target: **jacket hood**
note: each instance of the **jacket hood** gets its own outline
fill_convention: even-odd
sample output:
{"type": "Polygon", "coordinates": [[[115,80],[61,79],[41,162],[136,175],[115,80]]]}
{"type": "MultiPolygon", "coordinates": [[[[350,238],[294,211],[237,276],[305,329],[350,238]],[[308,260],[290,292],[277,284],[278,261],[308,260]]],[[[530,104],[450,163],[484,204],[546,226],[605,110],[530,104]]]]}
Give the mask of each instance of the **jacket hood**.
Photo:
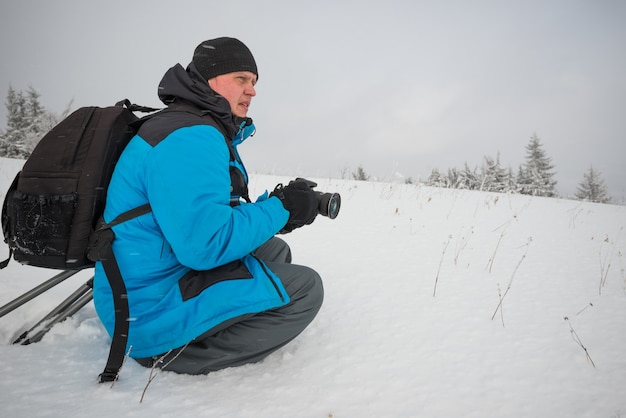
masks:
{"type": "Polygon", "coordinates": [[[179,64],[176,65],[168,70],[163,77],[158,87],[158,95],[160,99],[164,104],[169,105],[177,101],[187,102],[199,108],[200,110],[208,113],[226,129],[231,139],[236,135],[242,125],[242,121],[245,121],[244,125],[248,126],[252,124],[252,120],[248,118],[244,119],[239,118],[235,118],[231,111],[228,101],[213,90],[200,74],[193,63],[190,63],[186,70],[179,64]]]}

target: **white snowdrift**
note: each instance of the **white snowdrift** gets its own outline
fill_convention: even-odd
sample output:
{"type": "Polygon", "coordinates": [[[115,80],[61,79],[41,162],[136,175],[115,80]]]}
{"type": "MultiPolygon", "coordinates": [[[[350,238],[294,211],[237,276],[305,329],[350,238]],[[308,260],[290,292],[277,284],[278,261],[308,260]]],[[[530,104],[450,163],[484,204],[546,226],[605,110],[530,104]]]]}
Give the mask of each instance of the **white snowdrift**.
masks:
{"type": "MultiPolygon", "coordinates": [[[[58,416],[127,417],[193,416],[274,418],[279,417],[607,417],[626,416],[626,219],[626,207],[522,196],[438,189],[409,185],[314,178],[319,184],[318,190],[341,192],[343,204],[339,217],[333,221],[320,217],[311,225],[285,237],[292,246],[296,262],[316,268],[324,279],[326,294],[324,306],[313,324],[296,340],[262,362],[198,377],[162,372],[148,388],[144,400],[139,402],[150,372],[132,361],[126,362],[120,380],[112,387],[95,382],[106,361],[110,341],[90,304],[67,321],[54,327],[41,342],[26,346],[12,345],[11,341],[91,276],[87,270],[0,319],[0,417],[58,416]]],[[[56,271],[23,266],[13,261],[0,275],[0,306],[54,275],[56,271]]],[[[23,162],[0,158],[0,198],[23,162]]],[[[256,174],[252,182],[253,196],[289,179],[256,174]]],[[[5,259],[9,249],[1,243],[0,256],[5,259]]]]}

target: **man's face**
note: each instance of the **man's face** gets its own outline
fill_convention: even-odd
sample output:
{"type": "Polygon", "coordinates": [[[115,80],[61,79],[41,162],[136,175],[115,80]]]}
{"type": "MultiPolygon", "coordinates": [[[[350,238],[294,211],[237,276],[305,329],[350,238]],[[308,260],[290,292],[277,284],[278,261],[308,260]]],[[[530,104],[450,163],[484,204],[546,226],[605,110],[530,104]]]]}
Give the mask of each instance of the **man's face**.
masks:
{"type": "Polygon", "coordinates": [[[229,103],[233,114],[240,117],[246,117],[252,98],[256,95],[255,86],[258,77],[254,73],[246,71],[236,72],[220,75],[208,80],[209,86],[217,93],[225,98],[229,103]]]}

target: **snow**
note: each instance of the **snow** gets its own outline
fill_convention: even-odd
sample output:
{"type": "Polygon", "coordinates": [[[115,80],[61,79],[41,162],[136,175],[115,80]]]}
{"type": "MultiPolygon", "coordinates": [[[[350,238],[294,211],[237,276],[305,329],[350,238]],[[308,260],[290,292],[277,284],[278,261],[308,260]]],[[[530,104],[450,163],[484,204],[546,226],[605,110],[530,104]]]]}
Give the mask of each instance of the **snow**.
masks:
{"type": "MultiPolygon", "coordinates": [[[[441,189],[412,185],[316,178],[319,191],[341,193],[342,209],[335,221],[320,217],[312,225],[285,236],[293,249],[294,262],[314,267],[325,280],[325,304],[312,325],[294,341],[261,362],[202,376],[185,376],[163,371],[149,386],[140,402],[150,371],[130,360],[125,364],[119,381],[112,386],[95,382],[106,361],[110,340],[99,322],[91,303],[65,322],[55,326],[39,343],[23,346],[10,343],[91,276],[86,270],[0,319],[0,416],[9,417],[123,416],[128,417],[194,416],[229,417],[525,417],[626,417],[626,307],[626,207],[547,198],[441,189]]],[[[54,270],[27,267],[13,261],[0,274],[0,306],[56,274],[54,270]]],[[[22,161],[0,159],[0,194],[2,198],[22,161]]],[[[289,178],[254,174],[251,185],[254,196],[289,178]]],[[[7,246],[0,244],[0,259],[8,254],[7,246]]]]}

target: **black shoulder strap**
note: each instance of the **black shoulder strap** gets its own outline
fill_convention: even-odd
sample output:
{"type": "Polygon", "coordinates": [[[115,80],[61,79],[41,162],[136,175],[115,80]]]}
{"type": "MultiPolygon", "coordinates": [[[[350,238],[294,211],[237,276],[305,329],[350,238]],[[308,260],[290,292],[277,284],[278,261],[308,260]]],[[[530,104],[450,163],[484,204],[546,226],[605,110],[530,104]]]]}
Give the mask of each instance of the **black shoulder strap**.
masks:
{"type": "MultiPolygon", "coordinates": [[[[12,233],[10,230],[11,226],[11,223],[9,219],[10,201],[13,197],[14,193],[17,188],[17,186],[21,172],[18,172],[14,179],[5,196],[5,199],[3,203],[1,215],[1,219],[5,242],[8,244],[12,233]]],[[[13,247],[9,245],[9,254],[8,258],[0,263],[0,269],[4,269],[10,261],[13,254],[13,247]]]]}
{"type": "Polygon", "coordinates": [[[128,339],[129,325],[129,308],[126,288],[117,262],[112,249],[112,242],[114,238],[114,234],[111,228],[116,225],[150,212],[151,208],[148,203],[121,214],[108,224],[103,222],[99,223],[96,233],[99,237],[98,253],[107,277],[113,296],[115,315],[114,330],[107,363],[104,370],[99,376],[99,383],[116,381],[118,377],[126,354],[126,347],[128,339]]]}
{"type": "Polygon", "coordinates": [[[102,261],[113,295],[115,318],[114,331],[110,348],[107,362],[103,372],[99,376],[99,383],[110,382],[117,380],[126,352],[126,346],[128,338],[128,330],[129,328],[128,319],[130,315],[126,288],[113,252],[111,242],[103,246],[102,261]]]}
{"type": "MultiPolygon", "coordinates": [[[[101,261],[111,288],[113,297],[115,316],[114,330],[108,358],[104,371],[99,376],[99,383],[116,381],[118,377],[126,354],[126,346],[128,341],[129,323],[128,319],[130,315],[126,288],[119,267],[112,249],[114,234],[111,228],[119,224],[150,212],[151,208],[148,203],[121,214],[108,224],[104,223],[103,217],[99,222],[95,232],[96,240],[95,256],[101,261]]],[[[151,112],[162,110],[133,104],[127,99],[117,102],[115,106],[126,106],[130,111],[151,112]]],[[[139,126],[153,115],[149,115],[136,121],[132,126],[138,131],[139,126]]]]}
{"type": "Polygon", "coordinates": [[[129,110],[134,112],[137,111],[146,113],[160,110],[162,109],[148,107],[140,105],[135,104],[126,99],[119,101],[114,105],[117,106],[126,106],[129,110]]]}

